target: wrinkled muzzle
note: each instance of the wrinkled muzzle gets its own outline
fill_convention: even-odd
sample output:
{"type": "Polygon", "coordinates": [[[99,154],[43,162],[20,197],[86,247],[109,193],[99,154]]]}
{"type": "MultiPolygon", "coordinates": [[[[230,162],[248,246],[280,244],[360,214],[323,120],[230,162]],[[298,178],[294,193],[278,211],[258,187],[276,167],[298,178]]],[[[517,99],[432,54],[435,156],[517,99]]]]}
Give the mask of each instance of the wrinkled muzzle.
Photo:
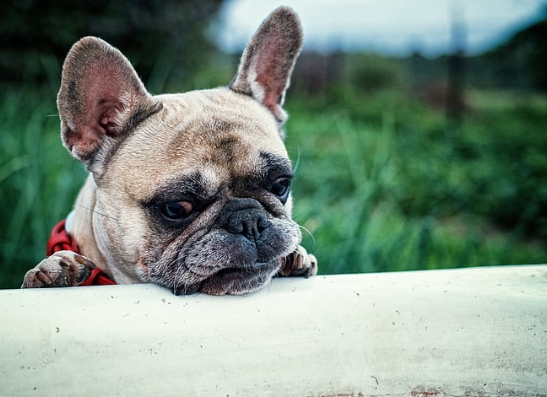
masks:
{"type": "Polygon", "coordinates": [[[238,198],[230,200],[224,207],[210,231],[186,246],[180,248],[177,259],[168,266],[153,272],[162,280],[154,281],[171,288],[176,295],[203,292],[215,295],[232,294],[241,294],[258,289],[271,279],[281,266],[281,258],[291,253],[297,245],[300,237],[298,226],[290,219],[278,219],[267,213],[257,200],[247,198],[238,198]]]}

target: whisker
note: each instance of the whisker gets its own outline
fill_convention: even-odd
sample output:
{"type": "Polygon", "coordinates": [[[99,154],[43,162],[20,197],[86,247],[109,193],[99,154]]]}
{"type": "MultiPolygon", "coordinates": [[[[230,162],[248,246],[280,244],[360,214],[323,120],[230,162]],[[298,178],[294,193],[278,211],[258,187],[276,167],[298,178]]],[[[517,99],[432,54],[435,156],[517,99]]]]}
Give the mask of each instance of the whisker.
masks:
{"type": "Polygon", "coordinates": [[[298,225],[301,230],[307,233],[307,234],[312,240],[313,244],[317,243],[316,242],[315,239],[313,235],[305,226],[299,225],[298,225]]]}
{"type": "Polygon", "coordinates": [[[300,147],[297,147],[297,151],[296,160],[294,160],[293,171],[294,169],[295,174],[296,174],[299,167],[300,162],[301,152],[300,147]]]}
{"type": "Polygon", "coordinates": [[[92,209],[87,207],[80,204],[76,204],[78,207],[93,213],[103,217],[106,218],[113,220],[117,220],[118,218],[108,215],[104,214],[92,209]]]}

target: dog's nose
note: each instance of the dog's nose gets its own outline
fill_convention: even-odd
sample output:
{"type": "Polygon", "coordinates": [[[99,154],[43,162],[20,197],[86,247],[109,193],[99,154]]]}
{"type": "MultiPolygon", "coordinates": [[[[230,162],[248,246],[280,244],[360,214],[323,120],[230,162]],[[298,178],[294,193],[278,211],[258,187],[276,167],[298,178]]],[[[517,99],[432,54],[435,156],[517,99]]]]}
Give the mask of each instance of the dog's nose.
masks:
{"type": "Polygon", "coordinates": [[[260,205],[256,200],[250,199],[234,199],[225,206],[224,213],[225,214],[223,225],[226,230],[234,234],[240,234],[242,235],[251,241],[255,241],[259,240],[262,233],[270,224],[270,223],[260,205]]]}

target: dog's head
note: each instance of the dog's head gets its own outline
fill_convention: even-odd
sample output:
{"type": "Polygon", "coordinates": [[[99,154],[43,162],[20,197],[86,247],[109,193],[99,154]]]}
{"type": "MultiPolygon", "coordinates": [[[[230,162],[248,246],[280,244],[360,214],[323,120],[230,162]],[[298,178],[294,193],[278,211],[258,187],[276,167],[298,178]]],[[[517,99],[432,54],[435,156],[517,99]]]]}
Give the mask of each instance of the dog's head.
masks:
{"type": "Polygon", "coordinates": [[[289,8],[278,8],[264,21],[244,51],[238,71],[229,87],[175,94],[153,96],[147,92],[130,63],[119,51],[97,38],[84,38],[73,46],[65,61],[58,100],[63,142],[73,156],[84,163],[92,174],[94,187],[93,231],[97,246],[118,282],[155,282],[182,294],[201,291],[213,294],[244,293],[261,287],[280,268],[280,259],[293,251],[300,240],[299,228],[291,219],[290,187],[293,171],[284,146],[282,126],[286,115],[281,107],[295,61],[301,48],[302,34],[297,16],[289,8]]]}

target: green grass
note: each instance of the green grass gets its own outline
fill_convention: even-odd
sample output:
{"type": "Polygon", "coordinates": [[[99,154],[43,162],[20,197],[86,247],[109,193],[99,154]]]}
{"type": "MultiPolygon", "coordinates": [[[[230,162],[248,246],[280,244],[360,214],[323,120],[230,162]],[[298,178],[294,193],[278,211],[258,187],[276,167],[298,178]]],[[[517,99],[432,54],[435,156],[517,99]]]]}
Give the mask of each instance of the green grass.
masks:
{"type": "MultiPolygon", "coordinates": [[[[471,92],[469,113],[460,131],[447,131],[442,112],[428,108],[414,97],[399,90],[381,90],[369,95],[343,90],[325,98],[313,99],[293,93],[288,99],[287,147],[298,171],[294,184],[294,217],[302,226],[305,246],[318,257],[322,274],[446,268],[506,264],[541,263],[547,260],[546,236],[547,189],[543,186],[547,176],[547,137],[542,133],[547,123],[546,99],[538,96],[524,98],[511,93],[471,92]]],[[[69,156],[59,140],[59,121],[55,107],[55,92],[51,89],[24,88],[4,90],[0,110],[0,198],[2,205],[0,212],[0,288],[18,287],[25,272],[44,257],[47,238],[53,225],[67,214],[85,177],[83,167],[69,156]]]]}
{"type": "Polygon", "coordinates": [[[0,241],[0,287],[17,287],[21,282],[23,274],[36,264],[45,256],[45,244],[53,225],[66,216],[85,175],[81,166],[62,148],[59,137],[59,121],[55,107],[55,93],[45,90],[10,90],[3,93],[5,99],[0,106],[0,125],[2,129],[0,136],[0,201],[2,205],[0,212],[0,221],[2,225],[0,241]]]}
{"type": "Polygon", "coordinates": [[[460,131],[448,133],[442,113],[429,109],[403,94],[391,91],[379,93],[358,101],[328,104],[323,101],[292,102],[288,146],[299,160],[295,188],[295,217],[305,228],[304,244],[317,253],[324,273],[339,273],[428,269],[546,262],[547,251],[542,239],[547,207],[543,201],[541,179],[547,177],[547,163],[541,154],[547,141],[541,132],[547,121],[545,99],[533,98],[524,109],[515,108],[517,97],[502,111],[490,108],[485,98],[497,98],[499,93],[476,93],[477,99],[472,99],[473,109],[460,131]],[[526,166],[535,179],[519,178],[512,170],[526,166]]]}

